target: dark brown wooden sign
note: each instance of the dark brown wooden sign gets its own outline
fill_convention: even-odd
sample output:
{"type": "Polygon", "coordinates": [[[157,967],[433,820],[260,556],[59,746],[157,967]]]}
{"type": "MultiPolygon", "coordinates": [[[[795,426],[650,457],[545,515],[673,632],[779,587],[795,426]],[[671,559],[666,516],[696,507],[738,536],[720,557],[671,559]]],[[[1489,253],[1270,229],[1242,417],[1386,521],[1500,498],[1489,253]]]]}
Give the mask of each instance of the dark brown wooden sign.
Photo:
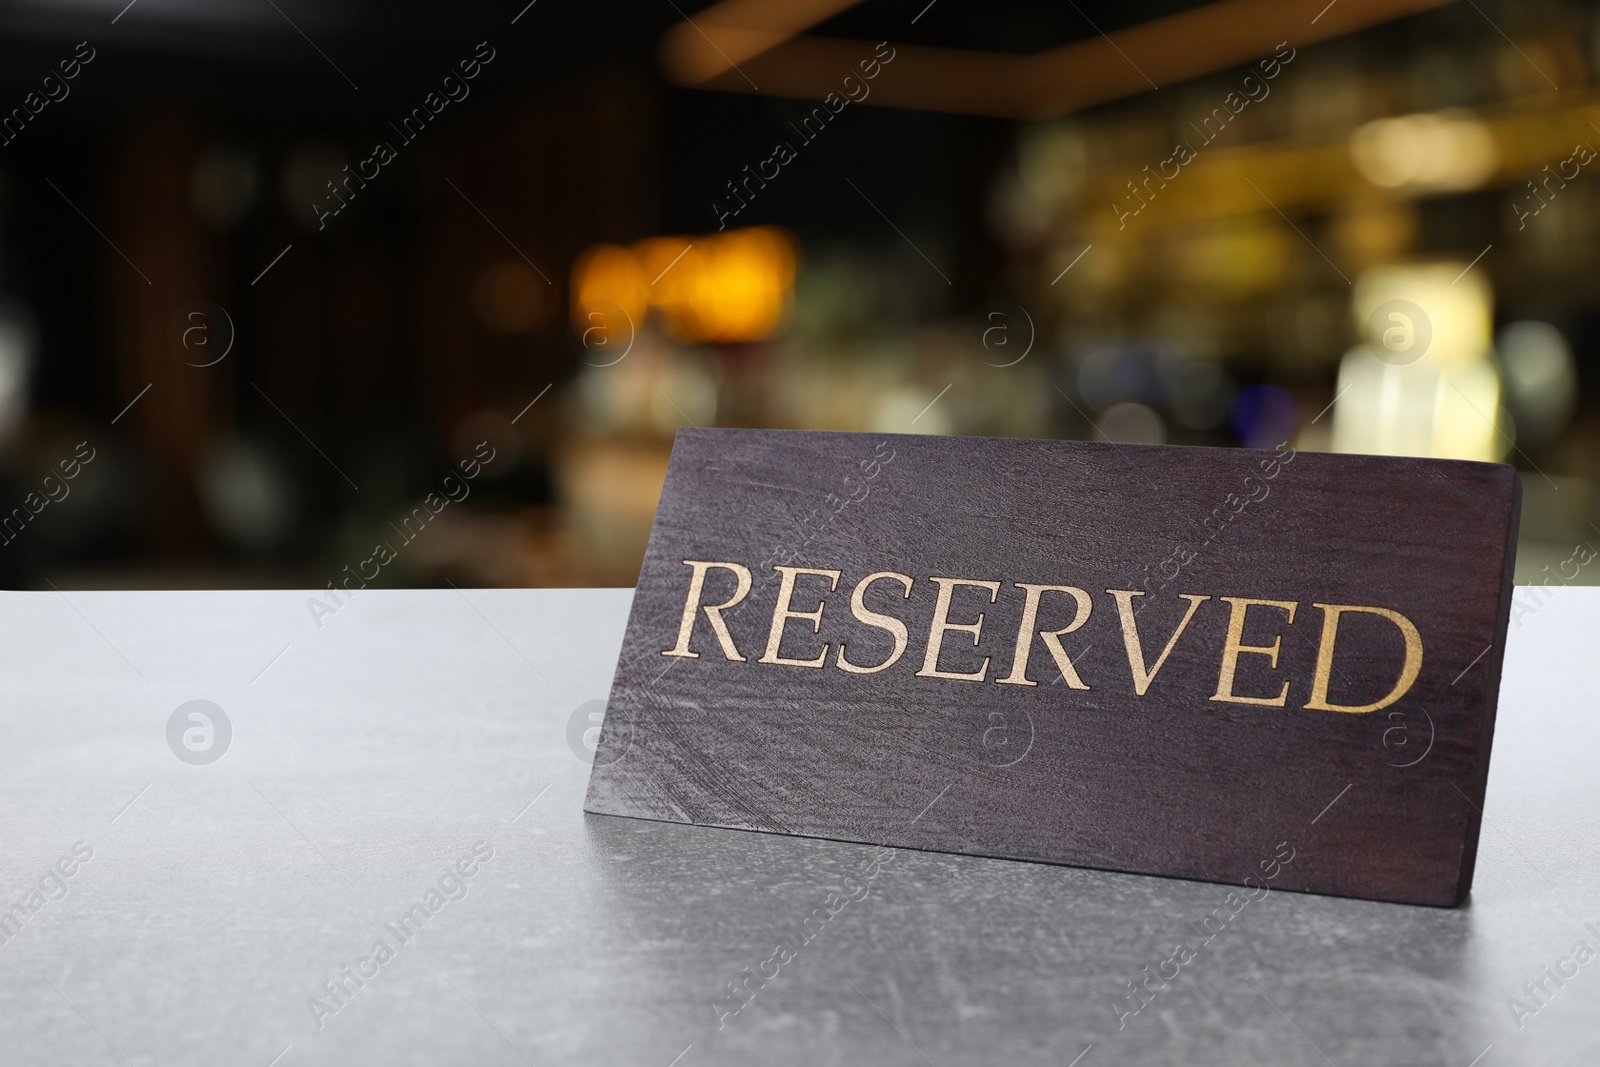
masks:
{"type": "Polygon", "coordinates": [[[686,430],[678,435],[631,614],[586,799],[591,812],[1092,867],[1421,904],[1457,905],[1471,886],[1510,600],[1521,485],[1511,467],[1481,463],[1244,450],[809,432],[686,430]]]}

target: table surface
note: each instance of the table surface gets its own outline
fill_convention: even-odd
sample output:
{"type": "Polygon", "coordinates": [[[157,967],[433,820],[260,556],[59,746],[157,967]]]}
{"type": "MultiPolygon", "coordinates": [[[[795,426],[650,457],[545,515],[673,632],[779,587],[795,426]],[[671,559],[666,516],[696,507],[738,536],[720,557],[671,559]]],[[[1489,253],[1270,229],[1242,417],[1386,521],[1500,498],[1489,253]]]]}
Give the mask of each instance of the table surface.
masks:
{"type": "Polygon", "coordinates": [[[874,855],[869,846],[584,815],[586,715],[607,694],[631,590],[363,591],[333,612],[312,613],[306,592],[1,593],[0,901],[15,928],[0,946],[0,1061],[9,1064],[633,1064],[650,1067],[714,1064],[985,1064],[1584,1065],[1600,1062],[1600,956],[1573,955],[1579,941],[1600,953],[1600,730],[1593,699],[1600,673],[1600,589],[1565,588],[1538,598],[1521,589],[1511,631],[1475,887],[1465,907],[1447,910],[1278,893],[1230,910],[1225,886],[913,851],[889,853],[863,895],[834,896],[874,855]],[[222,708],[233,734],[220,760],[192,766],[169,748],[168,721],[180,705],[199,698],[222,708]],[[1198,950],[1170,982],[1155,975],[1180,941],[1198,950]],[[452,874],[475,849],[493,858],[452,874]]]}

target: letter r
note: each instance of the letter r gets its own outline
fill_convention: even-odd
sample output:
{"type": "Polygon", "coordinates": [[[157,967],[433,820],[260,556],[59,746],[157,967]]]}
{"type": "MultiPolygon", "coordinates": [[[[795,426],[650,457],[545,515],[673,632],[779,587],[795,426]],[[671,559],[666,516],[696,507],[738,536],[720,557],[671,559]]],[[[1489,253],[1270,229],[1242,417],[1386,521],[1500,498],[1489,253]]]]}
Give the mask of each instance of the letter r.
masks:
{"type": "Polygon", "coordinates": [[[745,663],[746,659],[736,648],[721,612],[744,601],[752,588],[752,577],[748,568],[739,563],[727,562],[683,560],[693,571],[676,644],[672,649],[663,651],[661,655],[674,657],[699,658],[699,654],[689,649],[697,614],[703,609],[726,659],[745,663]],[[712,568],[721,568],[734,573],[738,587],[729,599],[719,605],[700,605],[707,573],[712,568]]]}

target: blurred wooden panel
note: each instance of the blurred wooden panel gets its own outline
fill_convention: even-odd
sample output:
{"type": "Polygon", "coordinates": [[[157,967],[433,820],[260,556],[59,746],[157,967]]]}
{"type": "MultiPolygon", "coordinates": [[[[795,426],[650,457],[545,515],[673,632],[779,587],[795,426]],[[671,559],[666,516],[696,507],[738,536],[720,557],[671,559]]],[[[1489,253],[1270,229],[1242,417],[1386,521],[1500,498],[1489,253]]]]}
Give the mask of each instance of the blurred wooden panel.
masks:
{"type": "Polygon", "coordinates": [[[118,424],[133,438],[152,467],[154,532],[159,551],[185,553],[204,545],[208,539],[195,480],[203,449],[212,440],[226,404],[231,367],[228,361],[206,367],[191,366],[175,339],[174,324],[186,303],[217,299],[219,287],[209,236],[194,213],[190,197],[196,139],[191,123],[178,117],[140,121],[129,127],[115,161],[111,191],[112,219],[106,227],[120,254],[108,248],[103,262],[112,280],[116,355],[122,396],[131,400],[149,385],[149,389],[118,424]]]}

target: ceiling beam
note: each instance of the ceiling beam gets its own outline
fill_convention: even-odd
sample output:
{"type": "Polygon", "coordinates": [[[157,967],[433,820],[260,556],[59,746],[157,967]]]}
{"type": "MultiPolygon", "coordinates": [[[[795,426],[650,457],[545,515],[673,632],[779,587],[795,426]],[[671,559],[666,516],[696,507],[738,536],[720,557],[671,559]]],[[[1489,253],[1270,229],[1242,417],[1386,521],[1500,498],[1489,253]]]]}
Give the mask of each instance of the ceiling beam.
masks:
{"type": "Polygon", "coordinates": [[[670,79],[681,85],[700,85],[726,72],[737,73],[740,64],[775,47],[799,33],[860,2],[856,0],[723,0],[670,27],[660,45],[660,60],[670,79]]]}
{"type": "MultiPolygon", "coordinates": [[[[1220,0],[1188,11],[1029,56],[896,44],[894,57],[862,102],[884,106],[1019,119],[1047,118],[1143,92],[1272,54],[1282,41],[1296,48],[1451,3],[1456,0],[1339,0],[1317,12],[1324,0],[1220,0]]],[[[876,46],[869,42],[814,36],[791,36],[764,50],[744,53],[738,72],[725,65],[718,74],[692,82],[680,78],[669,65],[666,72],[675,82],[710,89],[818,100],[840,91],[840,84],[876,46]]],[[[695,31],[680,23],[668,35],[695,31]]],[[[822,3],[826,0],[796,0],[796,7],[822,3]]]]}

